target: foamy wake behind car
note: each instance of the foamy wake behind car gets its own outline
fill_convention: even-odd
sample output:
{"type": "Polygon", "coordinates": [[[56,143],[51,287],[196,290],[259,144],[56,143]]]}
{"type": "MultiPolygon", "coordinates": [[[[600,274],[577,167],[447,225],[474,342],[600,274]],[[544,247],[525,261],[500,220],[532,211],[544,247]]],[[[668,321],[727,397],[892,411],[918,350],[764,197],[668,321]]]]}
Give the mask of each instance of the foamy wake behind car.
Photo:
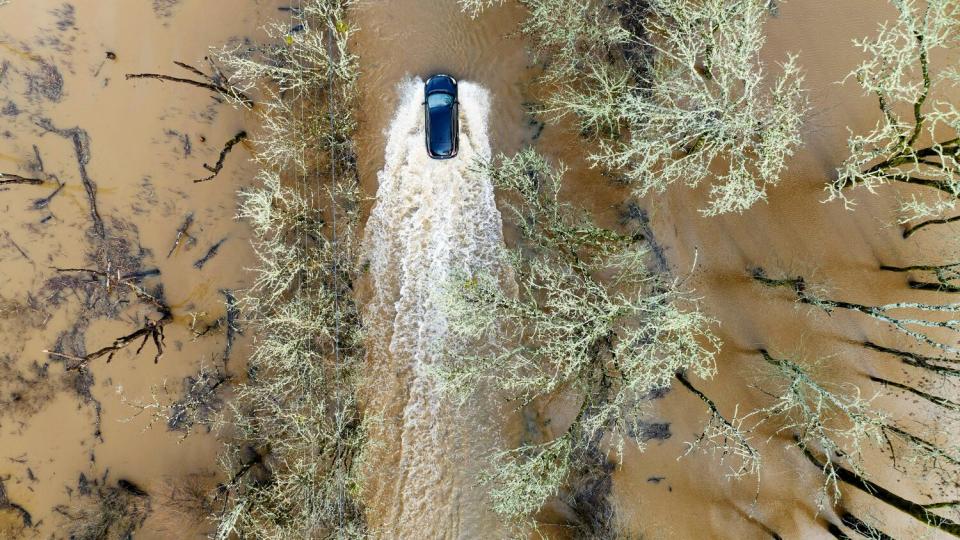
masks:
{"type": "Polygon", "coordinates": [[[457,82],[453,77],[443,74],[438,74],[429,78],[425,83],[425,133],[427,153],[433,159],[448,159],[457,155],[459,130],[458,116],[457,82]]]}

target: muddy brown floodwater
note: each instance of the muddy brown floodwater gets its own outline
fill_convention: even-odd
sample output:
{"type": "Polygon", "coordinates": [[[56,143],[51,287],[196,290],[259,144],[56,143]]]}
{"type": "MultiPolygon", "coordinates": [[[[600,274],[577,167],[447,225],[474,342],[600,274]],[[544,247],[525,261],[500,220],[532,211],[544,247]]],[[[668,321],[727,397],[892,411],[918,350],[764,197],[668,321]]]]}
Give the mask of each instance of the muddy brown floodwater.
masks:
{"type": "MultiPolygon", "coordinates": [[[[195,76],[171,63],[180,60],[208,72],[207,47],[259,37],[258,28],[269,19],[284,16],[273,0],[13,1],[0,4],[0,172],[43,181],[39,185],[11,184],[0,186],[0,333],[0,537],[68,537],[72,518],[104,511],[94,506],[116,490],[151,507],[138,538],[200,538],[207,532],[202,508],[190,508],[189,486],[208,489],[216,483],[218,442],[203,423],[225,400],[202,391],[243,363],[247,338],[225,323],[233,292],[248,284],[244,267],[253,264],[246,227],[235,220],[236,192],[254,178],[245,142],[234,148],[216,178],[198,185],[226,141],[251,125],[249,119],[203,89],[154,80],[124,80],[135,71],[195,76]],[[171,319],[164,325],[166,350],[156,364],[152,342],[135,355],[138,342],[108,358],[93,359],[84,370],[67,370],[78,358],[163,317],[163,310],[130,292],[133,284],[169,307],[171,319]],[[152,421],[157,408],[184,399],[190,388],[202,406],[194,427],[152,421]]],[[[671,273],[687,276],[724,342],[717,379],[697,382],[726,412],[763,403],[757,348],[831,358],[827,375],[856,382],[872,393],[861,374],[899,375],[899,370],[852,344],[863,339],[895,344],[887,329],[843,313],[829,317],[797,308],[786,295],[760,290],[745,272],[756,265],[825,282],[846,299],[872,304],[914,298],[947,301],[935,293],[909,291],[902,275],[877,272],[879,264],[924,261],[951,250],[923,232],[906,242],[892,223],[897,194],[889,188],[876,197],[859,194],[855,213],[838,203],[822,204],[824,186],[844,157],[847,129],[866,130],[878,119],[875,104],[853,84],[836,85],[860,58],[849,40],[874,33],[877,22],[894,16],[887,3],[864,0],[793,0],[781,4],[767,26],[766,61],[775,63],[794,51],[805,70],[812,108],[801,150],[768,200],[743,215],[706,219],[698,215],[705,193],[681,188],[634,203],[645,213],[671,273]]],[[[472,140],[477,152],[514,152],[527,143],[571,166],[563,196],[589,209],[607,227],[637,219],[628,192],[585,162],[586,144],[565,126],[546,125],[526,115],[536,70],[523,41],[513,35],[526,12],[512,1],[471,21],[452,0],[358,0],[352,18],[360,28],[352,49],[361,57],[358,158],[367,211],[373,209],[381,172],[406,171],[409,163],[386,163],[387,135],[410,79],[443,71],[474,85],[471,91],[490,102],[471,111],[488,140],[472,140]]],[[[701,402],[680,388],[649,403],[650,439],[643,454],[630,449],[608,485],[615,513],[631,534],[660,538],[826,538],[814,501],[822,479],[803,456],[778,439],[763,445],[765,471],[759,480],[730,481],[711,456],[695,454],[678,460],[707,418],[701,402]]],[[[500,440],[514,440],[519,427],[514,417],[489,415],[456,427],[455,437],[424,429],[440,445],[408,470],[428,470],[430,481],[457,483],[443,488],[396,476],[412,458],[403,456],[404,437],[412,436],[402,417],[415,381],[403,355],[383,345],[384,356],[371,358],[377,373],[389,375],[375,401],[387,415],[377,456],[384,470],[368,484],[368,521],[384,538],[419,531],[425,537],[499,535],[495,518],[474,506],[481,499],[456,461],[500,440]],[[419,493],[440,498],[454,494],[457,500],[416,500],[419,493]],[[431,522],[431,509],[443,507],[450,513],[431,522]]],[[[917,524],[850,491],[846,504],[903,537],[922,533],[917,524]]],[[[913,496],[924,479],[903,478],[881,465],[873,471],[876,481],[913,496]]],[[[401,220],[443,207],[407,201],[411,208],[386,207],[401,220]]],[[[883,404],[896,418],[909,414],[906,402],[885,398],[883,404]]],[[[565,510],[557,506],[539,516],[547,523],[563,520],[565,510]]],[[[454,190],[485,201],[483,187],[463,185],[454,190]]],[[[543,533],[563,539],[564,528],[546,526],[543,533]]],[[[435,167],[435,178],[459,179],[435,167]]]]}
{"type": "MultiPolygon", "coordinates": [[[[777,4],[774,16],[767,25],[768,41],[763,57],[770,64],[784,61],[788,52],[798,53],[813,108],[805,129],[804,146],[792,160],[780,186],[770,190],[768,201],[742,215],[708,219],[696,213],[705,201],[703,190],[691,191],[679,187],[635,203],[648,218],[668,271],[687,278],[706,311],[718,320],[717,331],[725,344],[718,360],[720,375],[712,381],[697,381],[729,416],[738,402],[742,409],[764,404],[758,348],[830,359],[823,372],[831,380],[856,382],[868,396],[877,391],[861,375],[901,372],[887,360],[864,352],[854,343],[867,338],[892,345],[894,337],[886,328],[846,314],[825,315],[797,308],[789,297],[762,290],[748,279],[747,269],[758,266],[821,281],[846,298],[870,304],[917,298],[901,276],[877,271],[881,262],[927,260],[957,247],[940,245],[932,235],[905,242],[895,225],[896,189],[884,189],[876,198],[859,192],[856,212],[846,211],[840,203],[823,204],[825,186],[845,156],[847,129],[866,131],[877,121],[876,103],[853,83],[837,84],[861,59],[850,40],[874,34],[877,24],[896,15],[888,4],[869,1],[794,0],[777,4]]],[[[533,142],[540,151],[571,166],[563,195],[591,210],[605,226],[629,223],[640,215],[629,207],[630,194],[584,161],[586,144],[565,125],[540,127],[523,112],[536,90],[530,85],[535,72],[519,38],[511,37],[524,14],[513,1],[489,10],[477,20],[469,23],[451,1],[360,2],[353,15],[361,29],[355,47],[362,64],[359,146],[361,174],[367,194],[375,193],[377,172],[382,169],[386,130],[398,102],[394,86],[406,76],[446,72],[486,87],[491,93],[490,134],[492,152],[510,152],[533,142]]],[[[763,443],[764,471],[759,480],[727,480],[723,467],[711,456],[696,454],[679,459],[706,421],[706,411],[692,393],[677,389],[650,403],[650,438],[646,452],[628,451],[624,463],[613,471],[612,506],[629,533],[649,538],[764,538],[775,532],[785,538],[817,538],[829,536],[815,505],[822,478],[806,459],[783,439],[763,443]]],[[[847,507],[905,535],[919,533],[923,527],[888,507],[871,505],[861,493],[845,492],[847,507]]],[[[924,479],[905,479],[890,469],[887,457],[876,455],[875,480],[913,496],[924,479]]],[[[896,418],[906,418],[909,402],[886,397],[881,404],[896,418]]],[[[565,508],[550,508],[539,517],[546,523],[563,521],[565,508]]],[[[950,301],[945,295],[922,293],[923,301],[950,301]]],[[[393,499],[373,501],[376,516],[393,499]]],[[[541,529],[551,536],[564,537],[563,527],[541,529]]],[[[920,413],[913,420],[931,422],[920,413]]]]}
{"type": "MultiPolygon", "coordinates": [[[[209,72],[204,58],[210,46],[256,37],[264,21],[278,16],[277,2],[220,0],[64,1],[14,1],[0,7],[0,172],[42,179],[43,185],[7,185],[0,194],[3,216],[0,226],[0,329],[0,480],[6,500],[29,513],[31,536],[65,538],[71,530],[68,517],[102,512],[91,507],[109,490],[132,485],[147,493],[152,512],[138,538],[203,538],[202,507],[181,516],[168,495],[182,497],[186,483],[209,487],[214,483],[219,442],[200,425],[187,431],[162,421],[147,430],[155,410],[143,406],[178,401],[203,368],[210,374],[196,390],[229,371],[225,318],[228,296],[248,283],[243,268],[253,263],[245,225],[234,220],[237,189],[251,182],[248,148],[238,145],[227,158],[222,172],[210,182],[195,184],[191,180],[210,175],[203,163],[213,165],[224,143],[245,127],[245,117],[204,89],[152,80],[125,80],[125,73],[151,72],[190,77],[194,75],[172,64],[175,59],[209,72]],[[91,361],[86,371],[64,371],[72,358],[98,349],[143,326],[145,317],[160,318],[153,306],[137,300],[122,283],[109,290],[87,272],[58,272],[52,267],[89,269],[127,276],[144,271],[146,277],[126,279],[163,299],[172,310],[172,321],[165,326],[166,354],[156,363],[151,342],[136,356],[138,341],[106,363],[104,357],[91,361]],[[175,250],[177,233],[190,215],[193,219],[175,250]]],[[[0,503],[0,538],[15,537],[25,515],[0,503]]],[[[246,339],[238,335],[230,353],[242,365],[246,339]]],[[[219,408],[217,398],[205,405],[219,408]]]]}

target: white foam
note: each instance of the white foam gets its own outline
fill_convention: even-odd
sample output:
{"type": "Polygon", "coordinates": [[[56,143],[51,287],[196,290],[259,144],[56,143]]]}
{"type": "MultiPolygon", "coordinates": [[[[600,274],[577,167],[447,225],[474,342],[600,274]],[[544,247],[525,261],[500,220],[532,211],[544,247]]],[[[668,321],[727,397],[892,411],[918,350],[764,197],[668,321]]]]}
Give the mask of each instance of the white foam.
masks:
{"type": "Polygon", "coordinates": [[[492,444],[492,431],[463,418],[453,418],[454,412],[436,392],[425,368],[440,360],[434,354],[438,340],[445,340],[445,322],[440,306],[440,286],[455,272],[495,271],[496,255],[502,245],[502,224],[490,179],[469,171],[476,159],[490,159],[487,122],[491,102],[487,90],[471,82],[459,82],[461,133],[458,157],[447,160],[433,160],[425,153],[422,80],[413,78],[400,84],[400,104],[388,132],[384,169],[379,174],[377,200],[367,224],[365,244],[374,292],[368,319],[375,337],[380,339],[396,369],[410,369],[408,393],[403,409],[399,478],[393,504],[389,505],[397,514],[386,519],[397,537],[468,537],[478,534],[489,537],[494,526],[470,471],[482,452],[492,444]]]}

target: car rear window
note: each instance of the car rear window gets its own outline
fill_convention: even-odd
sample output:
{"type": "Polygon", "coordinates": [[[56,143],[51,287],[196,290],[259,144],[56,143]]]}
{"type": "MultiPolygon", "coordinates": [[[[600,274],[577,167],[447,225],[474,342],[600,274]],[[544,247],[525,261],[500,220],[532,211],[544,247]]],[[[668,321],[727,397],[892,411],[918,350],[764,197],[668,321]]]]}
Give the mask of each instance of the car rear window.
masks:
{"type": "Polygon", "coordinates": [[[454,99],[451,95],[443,93],[435,93],[427,96],[427,103],[429,108],[435,108],[448,107],[452,105],[454,99]]]}

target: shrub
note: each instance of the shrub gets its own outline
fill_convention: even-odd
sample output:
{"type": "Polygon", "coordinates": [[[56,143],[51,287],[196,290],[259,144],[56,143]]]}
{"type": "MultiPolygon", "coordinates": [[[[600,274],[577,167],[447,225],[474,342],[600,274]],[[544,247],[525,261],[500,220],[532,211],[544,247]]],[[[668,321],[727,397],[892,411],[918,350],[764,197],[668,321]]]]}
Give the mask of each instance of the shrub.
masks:
{"type": "Polygon", "coordinates": [[[922,4],[911,0],[890,0],[899,13],[895,22],[882,24],[876,38],[855,40],[855,44],[868,57],[847,76],[856,80],[865,93],[876,98],[881,117],[874,129],[866,134],[851,133],[848,142],[850,154],[838,170],[837,179],[827,187],[831,199],[841,199],[848,208],[852,203],[846,191],[860,185],[873,194],[878,186],[894,182],[932,188],[940,195],[933,201],[913,195],[902,205],[903,222],[927,217],[955,207],[960,193],[960,140],[957,136],[960,129],[960,112],[950,100],[933,99],[932,94],[938,88],[945,92],[960,80],[960,71],[953,67],[936,71],[931,63],[931,54],[960,47],[960,5],[951,0],[931,0],[922,4]]]}
{"type": "Polygon", "coordinates": [[[238,93],[264,96],[254,109],[262,120],[263,132],[256,142],[260,187],[242,192],[240,216],[251,224],[257,261],[253,286],[242,300],[243,312],[256,337],[247,369],[247,380],[237,387],[228,426],[234,430],[233,440],[221,459],[229,479],[219,490],[224,502],[218,520],[217,538],[334,538],[363,537],[366,531],[358,491],[358,459],[365,440],[363,422],[356,404],[357,365],[363,357],[361,321],[350,287],[359,270],[355,258],[358,190],[351,137],[354,124],[351,112],[357,61],[346,49],[351,30],[345,21],[347,0],[311,0],[294,12],[294,27],[278,22],[266,30],[278,43],[263,46],[226,48],[218,55],[238,93]]]}
{"type": "MultiPolygon", "coordinates": [[[[637,196],[662,192],[670,185],[681,182],[691,187],[710,182],[710,202],[700,212],[709,215],[743,211],[766,197],[766,188],[776,183],[801,140],[800,133],[807,103],[795,57],[788,57],[775,77],[769,74],[759,55],[764,44],[763,25],[770,7],[767,0],[650,0],[642,11],[625,1],[597,5],[580,0],[523,0],[531,13],[521,29],[533,42],[537,55],[547,63],[544,79],[554,91],[548,93],[544,109],[556,117],[574,116],[584,133],[598,138],[598,148],[589,155],[593,163],[622,173],[624,179],[634,185],[637,196]]],[[[481,5],[469,1],[472,10],[481,5]]]]}
{"type": "Polygon", "coordinates": [[[512,518],[526,518],[551,495],[556,494],[569,470],[572,457],[605,439],[621,451],[627,438],[640,431],[640,411],[645,394],[668,385],[676,371],[688,370],[704,378],[714,373],[713,356],[717,341],[707,328],[712,321],[694,308],[676,284],[646,270],[647,251],[640,235],[626,235],[597,226],[574,208],[558,198],[564,167],[552,167],[531,149],[510,157],[500,156],[497,164],[488,163],[478,168],[477,174],[488,174],[505,193],[507,219],[520,233],[519,245],[505,255],[518,288],[515,294],[490,275],[459,279],[449,285],[445,305],[451,334],[476,345],[477,354],[454,354],[433,370],[442,389],[463,401],[479,389],[497,389],[521,404],[575,393],[581,405],[574,419],[552,442],[530,444],[495,455],[493,472],[486,476],[497,511],[512,518]]]}

